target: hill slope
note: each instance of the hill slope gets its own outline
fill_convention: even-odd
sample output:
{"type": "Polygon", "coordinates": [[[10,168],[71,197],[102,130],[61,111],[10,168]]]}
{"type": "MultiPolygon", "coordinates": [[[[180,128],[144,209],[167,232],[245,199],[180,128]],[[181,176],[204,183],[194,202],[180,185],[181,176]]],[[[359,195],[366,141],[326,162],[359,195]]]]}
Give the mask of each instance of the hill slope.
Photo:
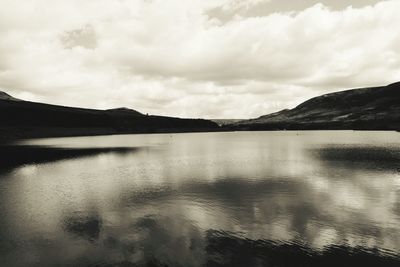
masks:
{"type": "Polygon", "coordinates": [[[13,138],[60,136],[91,135],[102,134],[137,133],[176,132],[201,131],[215,130],[219,126],[215,123],[207,120],[197,119],[183,119],[170,117],[156,116],[148,116],[134,110],[125,108],[121,108],[106,110],[99,110],[69,107],[24,101],[16,99],[4,92],[0,92],[0,137],[13,138]]]}
{"type": "Polygon", "coordinates": [[[348,90],[324,95],[313,98],[305,102],[290,110],[285,110],[260,117],[255,119],[237,122],[226,126],[230,129],[237,130],[310,130],[341,129],[345,130],[349,129],[370,130],[396,130],[400,129],[400,82],[388,86],[348,90]]]}
{"type": "Polygon", "coordinates": [[[0,91],[0,100],[4,100],[17,101],[22,101],[20,100],[15,98],[4,92],[0,91]]]}

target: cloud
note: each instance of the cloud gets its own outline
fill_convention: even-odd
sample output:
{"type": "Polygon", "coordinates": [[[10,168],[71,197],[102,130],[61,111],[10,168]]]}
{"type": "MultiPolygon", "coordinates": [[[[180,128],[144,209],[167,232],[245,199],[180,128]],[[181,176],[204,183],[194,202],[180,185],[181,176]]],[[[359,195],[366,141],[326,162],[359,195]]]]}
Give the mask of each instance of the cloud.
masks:
{"type": "Polygon", "coordinates": [[[81,28],[69,31],[65,31],[60,37],[60,40],[64,48],[71,48],[80,46],[89,49],[93,49],[97,47],[97,38],[96,33],[92,25],[88,24],[81,28]]]}
{"type": "Polygon", "coordinates": [[[226,12],[237,12],[241,10],[248,10],[255,7],[260,5],[261,4],[269,3],[271,1],[269,0],[249,0],[245,1],[237,0],[233,0],[229,1],[225,1],[224,4],[223,4],[219,7],[226,12]]]}
{"type": "Polygon", "coordinates": [[[255,117],[284,108],[290,108],[312,96],[347,88],[385,84],[396,81],[400,75],[400,37],[398,33],[400,1],[382,1],[374,5],[355,8],[332,9],[322,4],[316,4],[296,11],[250,15],[242,11],[269,5],[277,5],[277,1],[197,0],[190,1],[176,0],[120,0],[116,1],[96,0],[81,1],[75,0],[37,1],[2,0],[4,8],[0,11],[0,89],[19,97],[26,96],[33,100],[69,105],[102,108],[126,106],[146,113],[188,117],[225,118],[255,117]],[[227,21],[211,15],[211,10],[224,10],[233,14],[227,21]]]}

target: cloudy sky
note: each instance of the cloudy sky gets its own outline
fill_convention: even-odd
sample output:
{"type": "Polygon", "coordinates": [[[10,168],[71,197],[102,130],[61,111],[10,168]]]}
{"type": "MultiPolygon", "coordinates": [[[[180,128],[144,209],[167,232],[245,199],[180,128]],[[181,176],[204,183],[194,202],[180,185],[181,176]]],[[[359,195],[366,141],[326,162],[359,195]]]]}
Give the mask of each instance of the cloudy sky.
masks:
{"type": "Polygon", "coordinates": [[[291,108],[310,97],[342,89],[386,84],[400,80],[400,0],[328,0],[324,1],[308,0],[70,0],[0,0],[0,90],[22,99],[67,105],[96,108],[130,107],[145,113],[187,117],[222,118],[245,118],[256,117],[285,108],[291,108]]]}

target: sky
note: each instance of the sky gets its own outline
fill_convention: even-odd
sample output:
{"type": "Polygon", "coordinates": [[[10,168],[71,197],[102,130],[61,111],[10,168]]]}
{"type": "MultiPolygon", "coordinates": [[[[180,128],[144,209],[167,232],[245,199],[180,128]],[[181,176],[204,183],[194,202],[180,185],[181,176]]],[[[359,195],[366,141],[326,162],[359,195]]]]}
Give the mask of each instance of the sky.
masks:
{"type": "Polygon", "coordinates": [[[144,113],[182,117],[226,119],[235,118],[252,118],[295,106],[312,97],[340,90],[370,86],[385,85],[400,80],[400,0],[394,0],[328,0],[324,1],[306,0],[86,0],[0,0],[0,90],[22,99],[63,105],[104,109],[122,107],[132,108],[144,113]]]}

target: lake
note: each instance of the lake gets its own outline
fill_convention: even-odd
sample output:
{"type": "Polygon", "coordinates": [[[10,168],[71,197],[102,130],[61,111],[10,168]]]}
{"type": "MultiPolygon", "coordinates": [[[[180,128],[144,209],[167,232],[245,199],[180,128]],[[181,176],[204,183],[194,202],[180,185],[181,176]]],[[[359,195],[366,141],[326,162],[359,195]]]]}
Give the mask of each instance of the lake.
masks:
{"type": "Polygon", "coordinates": [[[130,135],[37,139],[20,141],[0,147],[2,164],[0,168],[0,267],[93,266],[111,267],[122,266],[372,266],[400,266],[400,132],[313,131],[305,132],[285,131],[281,132],[236,132],[130,135]]]}

